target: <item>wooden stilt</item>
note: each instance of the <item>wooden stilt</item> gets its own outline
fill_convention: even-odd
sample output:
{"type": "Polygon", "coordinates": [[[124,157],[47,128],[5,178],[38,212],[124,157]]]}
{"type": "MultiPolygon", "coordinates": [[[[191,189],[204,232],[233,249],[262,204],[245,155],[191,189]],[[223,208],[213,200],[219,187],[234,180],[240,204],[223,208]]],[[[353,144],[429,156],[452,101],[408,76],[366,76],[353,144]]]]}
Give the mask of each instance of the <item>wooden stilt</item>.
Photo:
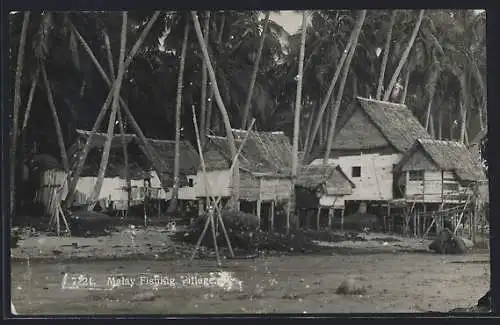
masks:
{"type": "Polygon", "coordinates": [[[203,199],[198,199],[198,216],[201,216],[202,215],[204,210],[204,206],[203,199]]]}
{"type": "Polygon", "coordinates": [[[345,208],[342,208],[341,211],[341,232],[345,231],[344,230],[344,216],[345,208]]]}
{"type": "Polygon", "coordinates": [[[259,198],[259,200],[257,200],[256,205],[256,214],[258,218],[259,222],[259,228],[260,230],[261,220],[261,210],[262,202],[259,198]]]}
{"type": "Polygon", "coordinates": [[[320,205],[318,208],[316,222],[316,230],[319,231],[320,229],[320,216],[322,207],[320,205]]]}
{"type": "Polygon", "coordinates": [[[334,208],[330,207],[328,211],[328,230],[331,230],[332,228],[332,224],[334,216],[334,208]]]}
{"type": "Polygon", "coordinates": [[[270,232],[273,232],[274,230],[274,223],[275,207],[275,200],[271,201],[271,205],[270,218],[270,232]]]}
{"type": "Polygon", "coordinates": [[[414,212],[412,216],[413,222],[413,235],[415,238],[417,234],[416,231],[417,233],[417,228],[416,213],[414,212]]]}

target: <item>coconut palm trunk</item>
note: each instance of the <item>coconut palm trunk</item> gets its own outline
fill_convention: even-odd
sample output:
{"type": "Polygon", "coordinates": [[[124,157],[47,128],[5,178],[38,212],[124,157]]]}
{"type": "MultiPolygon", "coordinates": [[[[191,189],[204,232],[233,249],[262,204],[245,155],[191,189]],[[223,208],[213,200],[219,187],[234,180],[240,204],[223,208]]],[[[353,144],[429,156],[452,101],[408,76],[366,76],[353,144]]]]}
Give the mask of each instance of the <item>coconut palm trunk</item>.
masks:
{"type": "Polygon", "coordinates": [[[409,62],[408,61],[407,66],[405,76],[404,86],[402,95],[400,99],[400,104],[404,104],[406,103],[406,99],[408,92],[409,81],[411,73],[411,70],[409,62]]]}
{"type": "MultiPolygon", "coordinates": [[[[131,192],[131,182],[129,170],[128,153],[127,143],[125,133],[125,127],[124,122],[120,108],[118,108],[117,113],[118,120],[121,136],[122,149],[124,158],[124,177],[126,182],[127,202],[127,211],[130,207],[131,199],[132,199],[131,192]]],[[[115,80],[116,76],[115,75],[113,58],[108,34],[105,29],[103,32],[104,39],[108,60],[110,74],[112,79],[115,80]]]]}
{"type": "Polygon", "coordinates": [[[174,165],[174,173],[173,177],[174,181],[172,192],[172,198],[167,212],[172,212],[176,210],[179,192],[180,154],[180,138],[181,120],[182,98],[184,78],[184,71],[189,33],[190,24],[189,13],[186,17],[183,40],[181,51],[180,64],[178,75],[176,104],[175,119],[175,142],[174,165]]]}
{"type": "MultiPolygon", "coordinates": [[[[222,117],[230,150],[232,158],[236,157],[237,151],[233,134],[229,117],[221,96],[218,87],[215,72],[211,63],[207,47],[204,41],[203,35],[198,17],[196,11],[191,11],[191,13],[198,42],[202,50],[204,59],[206,61],[210,79],[210,83],[212,90],[214,93],[218,108],[222,117]]],[[[231,203],[233,208],[239,209],[239,164],[237,163],[233,172],[233,181],[231,203]]]]}
{"type": "Polygon", "coordinates": [[[46,91],[48,101],[51,111],[54,122],[56,132],[60,151],[61,159],[63,166],[64,170],[69,174],[69,165],[68,158],[65,146],[63,134],[54,100],[50,84],[48,78],[45,66],[41,62],[41,71],[46,91]]]}
{"type": "Polygon", "coordinates": [[[328,105],[331,101],[331,97],[345,62],[352,46],[354,35],[355,29],[351,33],[350,37],[340,59],[333,77],[330,83],[327,93],[324,98],[318,113],[314,124],[311,132],[309,140],[307,141],[308,145],[305,150],[305,155],[309,155],[311,151],[312,146],[317,135],[319,129],[324,120],[324,114],[328,105]]]}
{"type": "Polygon", "coordinates": [[[404,65],[407,60],[416,38],[420,29],[421,24],[423,19],[424,11],[426,10],[420,10],[418,19],[416,23],[409,41],[407,46],[401,57],[397,67],[395,71],[392,76],[388,86],[384,94],[383,100],[388,101],[392,93],[394,86],[395,86],[401,71],[404,65]]]}
{"type": "Polygon", "coordinates": [[[38,66],[34,75],[32,79],[32,83],[30,89],[30,91],[28,97],[28,101],[26,107],[25,113],[22,126],[21,128],[21,132],[24,133],[27,126],[30,115],[35,92],[38,85],[39,80],[40,70],[39,66],[38,66]]]}
{"type": "MultiPolygon", "coordinates": [[[[297,176],[298,168],[298,153],[300,126],[300,115],[302,103],[303,65],[304,67],[305,45],[307,30],[307,12],[303,11],[302,17],[301,36],[298,73],[297,87],[297,91],[295,105],[292,150],[292,161],[291,182],[290,197],[287,208],[286,230],[288,234],[290,230],[290,216],[292,212],[292,205],[294,205],[295,197],[295,180],[297,176]]],[[[297,219],[293,224],[297,225],[297,219]]]]}
{"type": "MultiPolygon", "coordinates": [[[[205,60],[202,60],[202,79],[201,86],[200,109],[200,124],[199,128],[200,132],[200,139],[202,148],[204,147],[206,135],[207,126],[207,87],[208,77],[206,64],[205,60]]],[[[206,11],[204,19],[204,40],[208,48],[209,37],[210,19],[210,11],[206,11]]]]}
{"type": "Polygon", "coordinates": [[[396,14],[396,10],[393,10],[391,14],[390,22],[387,33],[386,42],[384,48],[382,64],[381,65],[381,69],[378,82],[376,97],[377,101],[381,99],[383,90],[385,73],[389,56],[390,46],[392,39],[392,35],[393,27],[395,23],[396,14]]]}
{"type": "Polygon", "coordinates": [[[122,14],[122,24],[120,48],[118,74],[116,81],[117,85],[114,90],[113,95],[112,107],[107,132],[107,137],[104,146],[96,183],[89,199],[89,203],[87,209],[91,212],[94,208],[100,194],[108,164],[111,146],[113,138],[116,119],[116,114],[119,107],[120,92],[125,68],[125,55],[127,31],[127,13],[125,10],[122,14]]]}
{"type": "MultiPolygon", "coordinates": [[[[205,134],[212,126],[213,114],[213,91],[211,87],[209,87],[209,92],[207,108],[207,112],[205,130],[205,134]]],[[[218,27],[217,42],[218,46],[221,46],[225,24],[226,16],[227,15],[223,12],[222,14],[221,21],[219,28],[218,27]]],[[[217,65],[214,57],[214,62],[212,63],[214,68],[215,69],[217,65]]],[[[214,15],[214,20],[215,22],[216,15],[214,15]]]]}
{"type": "Polygon", "coordinates": [[[333,110],[330,123],[330,127],[328,131],[326,148],[324,158],[323,160],[324,164],[328,164],[329,159],[335,133],[336,127],[336,123],[343,95],[343,93],[347,78],[350,69],[350,65],[355,52],[359,37],[366,15],[367,10],[362,10],[360,13],[356,22],[354,38],[352,47],[350,49],[349,54],[345,63],[342,78],[339,87],[337,96],[333,110]]]}
{"type": "Polygon", "coordinates": [[[24,56],[28,25],[30,18],[30,11],[25,11],[21,31],[21,35],[18,48],[16,70],[14,86],[14,90],[13,113],[12,117],[13,121],[11,135],[10,166],[10,205],[11,221],[15,212],[16,200],[16,181],[15,177],[17,152],[18,130],[19,114],[19,108],[21,104],[21,79],[24,66],[24,56]]]}
{"type": "MultiPolygon", "coordinates": [[[[116,79],[112,83],[97,60],[91,49],[72,24],[70,25],[97,69],[105,81],[110,86],[110,90],[106,99],[98,115],[88,138],[80,155],[68,186],[68,192],[64,204],[64,208],[68,209],[71,205],[73,201],[78,180],[84,166],[88,154],[91,148],[92,139],[99,129],[113,98],[114,91],[118,84],[116,79]]],[[[123,74],[129,66],[152,27],[160,15],[160,11],[155,11],[155,12],[131,49],[126,61],[125,61],[123,74]]],[[[145,142],[144,144],[147,152],[149,152],[149,144],[144,139],[142,132],[128,110],[125,102],[121,99],[121,103],[133,127],[137,132],[140,138],[145,142]]],[[[121,73],[118,70],[118,75],[121,73]]]]}
{"type": "Polygon", "coordinates": [[[269,20],[270,15],[270,11],[267,11],[264,21],[263,28],[260,39],[259,46],[256,59],[254,63],[253,69],[250,82],[248,91],[245,103],[243,110],[243,115],[241,125],[241,129],[246,129],[248,121],[250,109],[251,102],[254,88],[256,80],[262,53],[267,32],[267,28],[269,20]]]}

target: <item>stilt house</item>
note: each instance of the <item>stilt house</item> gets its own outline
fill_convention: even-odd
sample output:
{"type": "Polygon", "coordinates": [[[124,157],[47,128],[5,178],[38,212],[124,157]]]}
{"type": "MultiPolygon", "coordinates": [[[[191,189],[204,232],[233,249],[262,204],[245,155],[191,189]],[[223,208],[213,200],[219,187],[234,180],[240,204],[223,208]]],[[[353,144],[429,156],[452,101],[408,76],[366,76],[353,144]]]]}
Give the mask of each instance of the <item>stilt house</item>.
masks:
{"type": "MultiPolygon", "coordinates": [[[[242,211],[255,212],[260,216],[263,203],[268,209],[273,210],[277,202],[289,200],[291,191],[291,146],[289,140],[283,132],[259,132],[251,131],[238,156],[239,168],[239,194],[242,211]]],[[[204,156],[207,172],[205,181],[205,176],[200,168],[195,186],[198,198],[215,197],[229,198],[235,189],[232,179],[232,174],[230,170],[232,158],[227,137],[207,136],[207,143],[204,149],[204,156]],[[204,186],[208,184],[208,192],[204,186]]],[[[237,149],[242,144],[246,131],[240,130],[233,130],[237,149]]]]}
{"type": "MultiPolygon", "coordinates": [[[[337,131],[333,140],[332,150],[330,155],[329,164],[339,165],[355,185],[352,193],[345,196],[345,201],[388,201],[404,195],[397,192],[393,176],[394,167],[400,162],[406,152],[414,143],[418,139],[431,138],[414,115],[405,105],[357,97],[342,116],[339,121],[337,131]]],[[[310,164],[314,165],[323,164],[323,156],[321,155],[310,164]]]]}
{"type": "MultiPolygon", "coordinates": [[[[175,141],[166,140],[146,139],[155,150],[155,157],[148,158],[144,146],[136,135],[130,134],[123,135],[115,135],[112,140],[109,160],[99,198],[100,207],[107,207],[111,201],[115,210],[125,210],[127,206],[142,203],[144,196],[144,180],[149,179],[153,198],[168,201],[171,197],[171,188],[166,191],[162,188],[160,177],[168,177],[171,183],[172,170],[166,170],[173,165],[175,141]],[[123,140],[127,146],[128,168],[125,168],[123,148],[123,140]],[[154,170],[152,160],[153,158],[162,162],[156,166],[162,166],[162,170],[154,170]],[[129,195],[127,184],[127,177],[130,181],[130,194],[131,202],[128,202],[129,195]]],[[[107,134],[97,133],[92,139],[91,148],[76,187],[76,198],[73,204],[77,206],[86,204],[96,182],[103,149],[107,134]]],[[[196,196],[194,185],[199,159],[198,155],[189,142],[182,142],[181,147],[180,181],[179,200],[194,200],[196,196]]],[[[67,191],[66,172],[59,166],[42,171],[37,198],[47,206],[54,195],[53,190],[57,188],[57,195],[61,200],[66,197],[67,191]]],[[[77,139],[68,152],[73,167],[75,167],[90,132],[77,129],[77,139]]]]}
{"type": "Polygon", "coordinates": [[[463,203],[472,195],[478,182],[486,178],[481,166],[464,144],[454,141],[449,141],[429,139],[418,139],[398,165],[395,172],[397,179],[397,184],[407,200],[423,203],[463,203]]]}

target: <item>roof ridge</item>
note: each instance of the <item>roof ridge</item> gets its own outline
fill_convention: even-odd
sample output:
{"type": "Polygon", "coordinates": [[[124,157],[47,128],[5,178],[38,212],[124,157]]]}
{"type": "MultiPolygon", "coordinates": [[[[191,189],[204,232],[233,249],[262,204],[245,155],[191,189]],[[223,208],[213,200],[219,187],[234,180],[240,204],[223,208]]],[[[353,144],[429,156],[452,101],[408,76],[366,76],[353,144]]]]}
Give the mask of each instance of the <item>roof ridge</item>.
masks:
{"type": "Polygon", "coordinates": [[[396,107],[403,108],[407,108],[409,107],[405,104],[391,102],[387,101],[379,100],[371,98],[362,97],[360,96],[356,96],[357,101],[358,100],[365,101],[369,101],[386,105],[396,107]]]}
{"type": "Polygon", "coordinates": [[[464,146],[465,148],[465,144],[461,142],[454,140],[444,140],[440,139],[424,138],[420,138],[416,140],[423,143],[434,143],[451,144],[460,146],[464,146]]]}

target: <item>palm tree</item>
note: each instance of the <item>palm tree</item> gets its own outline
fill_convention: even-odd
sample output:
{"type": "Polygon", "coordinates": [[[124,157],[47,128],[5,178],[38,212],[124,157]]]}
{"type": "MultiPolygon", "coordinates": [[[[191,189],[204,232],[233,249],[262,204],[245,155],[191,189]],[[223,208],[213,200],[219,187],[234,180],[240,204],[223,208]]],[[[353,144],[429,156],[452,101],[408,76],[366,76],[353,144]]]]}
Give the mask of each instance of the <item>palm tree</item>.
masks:
{"type": "Polygon", "coordinates": [[[90,196],[89,201],[88,210],[92,211],[96,204],[100,194],[106,171],[108,164],[109,156],[114,133],[115,124],[117,111],[119,107],[121,85],[125,71],[125,55],[127,31],[127,13],[125,10],[122,14],[122,23],[121,42],[118,66],[118,73],[116,81],[116,86],[113,93],[112,109],[110,115],[107,133],[107,138],[103,149],[101,161],[95,186],[90,196]]]}
{"type": "MultiPolygon", "coordinates": [[[[201,88],[200,109],[201,113],[200,114],[200,136],[201,146],[204,147],[206,130],[208,129],[207,124],[207,84],[208,80],[207,69],[205,60],[202,60],[202,75],[201,88]]],[[[204,30],[204,40],[206,45],[208,46],[209,39],[210,17],[210,11],[205,11],[204,30]]]]}
{"type": "MultiPolygon", "coordinates": [[[[211,63],[207,47],[204,41],[203,35],[198,17],[196,11],[191,11],[191,13],[198,41],[202,51],[204,59],[207,65],[210,79],[210,84],[216,100],[220,113],[222,117],[231,154],[232,157],[236,157],[237,151],[229,117],[218,88],[215,72],[211,63]]],[[[233,174],[232,205],[238,209],[239,195],[239,165],[236,163],[233,174]]]]}
{"type": "Polygon", "coordinates": [[[390,22],[388,27],[386,41],[383,52],[383,57],[378,83],[376,97],[377,101],[381,99],[383,89],[385,72],[389,56],[390,46],[392,39],[392,33],[396,18],[396,10],[393,10],[390,18],[390,22]]]}
{"type": "Polygon", "coordinates": [[[422,8],[419,13],[418,19],[416,23],[409,41],[407,46],[401,57],[399,62],[386,90],[383,99],[384,101],[388,101],[391,95],[400,73],[408,57],[418,33],[423,19],[424,11],[422,8]]]}
{"type": "Polygon", "coordinates": [[[361,31],[366,15],[367,10],[362,10],[360,13],[356,22],[353,44],[350,49],[344,68],[342,77],[334,107],[330,122],[330,127],[327,136],[327,141],[325,153],[324,158],[324,164],[328,164],[328,161],[330,157],[331,148],[333,143],[333,139],[335,135],[335,131],[336,123],[340,106],[342,99],[343,93],[347,78],[350,68],[350,64],[356,48],[358,41],[359,35],[361,31]]]}
{"type": "Polygon", "coordinates": [[[180,159],[180,136],[181,120],[182,96],[184,77],[184,70],[189,32],[190,20],[186,19],[185,25],[183,42],[181,51],[180,64],[178,76],[177,91],[176,105],[175,118],[175,142],[174,165],[174,182],[172,194],[172,199],[168,210],[171,212],[176,209],[179,191],[179,181],[180,159]]]}
{"type": "MultiPolygon", "coordinates": [[[[79,177],[83,169],[87,156],[91,149],[92,139],[95,135],[100,127],[108,108],[112,101],[115,89],[118,85],[118,77],[123,78],[123,75],[137,53],[156,20],[158,19],[160,12],[156,11],[146,25],[133,46],[124,64],[123,72],[121,71],[122,77],[119,69],[117,77],[112,83],[106,74],[90,48],[81,37],[80,40],[101,76],[104,80],[111,88],[101,108],[81,153],[78,158],[74,172],[72,173],[70,182],[69,182],[67,195],[64,204],[64,208],[67,209],[71,206],[74,198],[76,187],[79,177]]],[[[124,101],[120,101],[133,127],[136,131],[144,143],[146,151],[149,157],[153,156],[152,150],[149,143],[145,139],[144,135],[127,107],[124,101]]]]}
{"type": "Polygon", "coordinates": [[[305,51],[305,47],[307,26],[307,12],[303,10],[302,16],[301,37],[297,83],[297,91],[295,105],[295,110],[292,151],[292,172],[291,193],[290,191],[291,197],[288,206],[286,226],[287,234],[290,230],[290,223],[291,203],[294,199],[295,187],[295,180],[297,176],[298,164],[298,147],[299,145],[298,140],[300,129],[300,120],[301,114],[300,114],[302,103],[302,93],[303,71],[305,51]]]}
{"type": "Polygon", "coordinates": [[[331,101],[331,97],[335,88],[336,84],[346,60],[352,46],[354,38],[355,29],[353,29],[341,57],[331,81],[330,85],[324,98],[317,116],[309,138],[307,148],[305,149],[305,153],[307,156],[310,152],[315,138],[321,125],[324,120],[324,114],[326,109],[328,105],[331,101]]]}
{"type": "Polygon", "coordinates": [[[24,64],[24,53],[26,41],[27,30],[30,18],[30,12],[25,10],[21,32],[21,36],[18,49],[16,71],[14,88],[13,119],[11,138],[10,165],[10,206],[11,220],[15,212],[16,192],[15,182],[16,168],[17,148],[18,132],[19,110],[21,103],[21,80],[24,64]]]}
{"type": "Polygon", "coordinates": [[[250,82],[247,97],[243,111],[243,115],[242,119],[241,126],[244,130],[247,127],[249,111],[256,79],[258,71],[264,45],[264,41],[266,37],[267,31],[267,27],[269,20],[270,15],[270,11],[267,11],[266,14],[260,38],[259,49],[258,47],[257,57],[255,60],[250,82]]]}

